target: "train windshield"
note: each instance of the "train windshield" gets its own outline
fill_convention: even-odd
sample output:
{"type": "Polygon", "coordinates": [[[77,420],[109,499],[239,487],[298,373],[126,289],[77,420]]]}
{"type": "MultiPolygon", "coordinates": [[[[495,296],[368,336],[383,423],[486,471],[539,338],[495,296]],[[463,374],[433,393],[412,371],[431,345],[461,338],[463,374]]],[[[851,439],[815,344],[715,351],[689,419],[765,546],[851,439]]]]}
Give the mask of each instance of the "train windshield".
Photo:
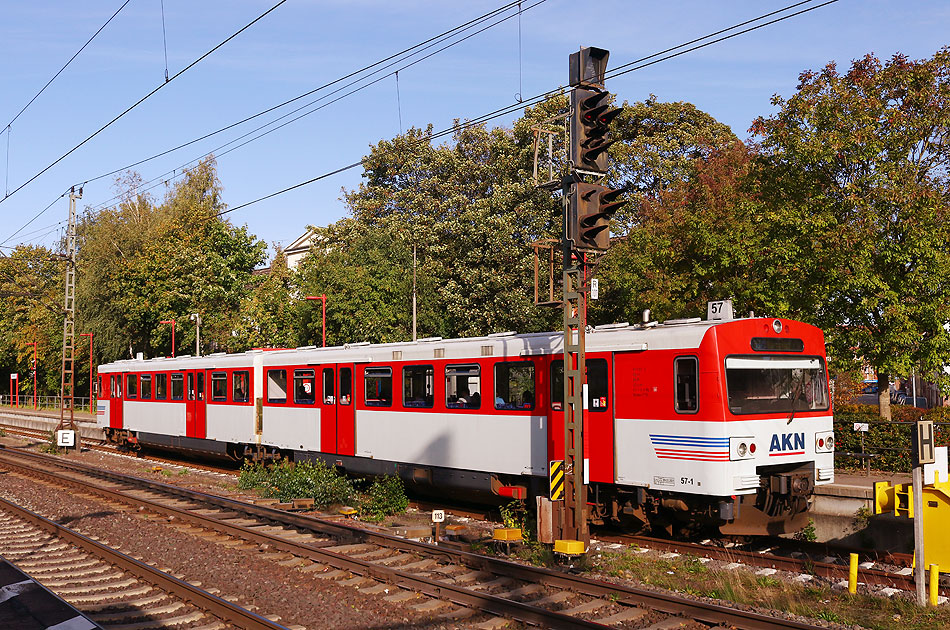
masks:
{"type": "Polygon", "coordinates": [[[729,407],[733,414],[778,413],[790,413],[794,411],[828,410],[829,403],[824,364],[821,358],[790,357],[778,355],[761,355],[752,357],[728,357],[725,362],[729,407]]]}

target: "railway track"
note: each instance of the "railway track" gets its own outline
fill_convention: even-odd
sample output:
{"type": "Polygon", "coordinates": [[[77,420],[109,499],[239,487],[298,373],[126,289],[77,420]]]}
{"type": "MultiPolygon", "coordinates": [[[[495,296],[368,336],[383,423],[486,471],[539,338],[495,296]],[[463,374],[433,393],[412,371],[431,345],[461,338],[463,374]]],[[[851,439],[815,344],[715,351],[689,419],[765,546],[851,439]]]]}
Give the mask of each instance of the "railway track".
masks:
{"type": "MultiPolygon", "coordinates": [[[[833,580],[848,580],[847,555],[842,555],[840,562],[832,562],[825,560],[815,560],[809,557],[792,557],[770,554],[770,549],[760,550],[752,550],[733,547],[720,547],[697,543],[676,541],[643,536],[620,534],[598,534],[598,539],[605,542],[612,542],[683,555],[690,555],[743,564],[750,566],[790,572],[804,573],[833,580]]],[[[914,575],[907,571],[903,573],[871,568],[859,568],[858,581],[865,584],[911,591],[915,590],[914,575]]],[[[950,595],[950,588],[943,583],[940,587],[940,594],[945,596],[950,595]]]]}
{"type": "Polygon", "coordinates": [[[343,523],[321,520],[98,469],[37,454],[0,450],[0,465],[24,475],[38,477],[50,483],[157,514],[206,535],[212,531],[222,543],[249,542],[267,550],[269,558],[373,594],[386,595],[391,602],[421,599],[418,610],[438,611],[441,617],[462,623],[478,614],[495,615],[499,626],[504,618],[549,628],[673,628],[805,629],[817,626],[655,591],[606,583],[579,576],[478,555],[442,545],[433,545],[354,527],[343,523]]]}
{"type": "Polygon", "coordinates": [[[239,628],[250,630],[280,630],[282,626],[96,541],[0,497],[0,555],[13,562],[36,581],[68,602],[104,628],[117,627],[174,628],[204,630],[239,628]]]}

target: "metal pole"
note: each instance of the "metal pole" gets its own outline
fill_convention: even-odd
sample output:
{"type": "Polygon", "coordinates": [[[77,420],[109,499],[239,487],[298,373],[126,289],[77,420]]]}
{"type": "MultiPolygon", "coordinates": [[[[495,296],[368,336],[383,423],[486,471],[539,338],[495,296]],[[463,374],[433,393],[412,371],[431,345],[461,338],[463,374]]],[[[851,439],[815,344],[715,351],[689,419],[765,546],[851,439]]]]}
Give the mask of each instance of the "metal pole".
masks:
{"type": "Polygon", "coordinates": [[[926,570],[924,556],[923,507],[923,466],[915,461],[912,480],[913,492],[915,559],[915,583],[917,594],[917,603],[921,606],[927,606],[927,597],[925,585],[925,574],[926,570]]]}
{"type": "Polygon", "coordinates": [[[89,413],[95,415],[95,412],[93,402],[93,387],[94,377],[93,368],[94,370],[93,361],[93,339],[94,333],[81,333],[80,336],[89,336],[89,413]]]}
{"type": "Polygon", "coordinates": [[[195,356],[201,356],[200,351],[200,329],[202,321],[200,315],[197,313],[192,313],[189,317],[190,320],[196,322],[196,337],[195,356]]]}
{"type": "Polygon", "coordinates": [[[176,320],[172,319],[173,320],[161,320],[160,323],[166,325],[170,324],[172,328],[172,342],[171,355],[173,359],[175,356],[175,334],[176,320]]]}
{"type": "Polygon", "coordinates": [[[326,304],[327,298],[326,294],[322,294],[319,296],[305,296],[306,300],[322,300],[322,343],[323,347],[326,347],[326,304]]]}
{"type": "Polygon", "coordinates": [[[413,243],[413,283],[412,306],[412,337],[413,341],[417,341],[417,302],[416,279],[417,270],[416,245],[413,243]]]}

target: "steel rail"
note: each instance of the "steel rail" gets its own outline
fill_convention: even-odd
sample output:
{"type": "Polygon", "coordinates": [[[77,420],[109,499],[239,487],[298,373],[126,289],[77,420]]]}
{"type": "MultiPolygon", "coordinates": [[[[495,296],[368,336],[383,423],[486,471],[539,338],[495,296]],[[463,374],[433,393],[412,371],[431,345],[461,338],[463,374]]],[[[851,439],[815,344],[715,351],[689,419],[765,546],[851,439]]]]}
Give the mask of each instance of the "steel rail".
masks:
{"type": "MultiPolygon", "coordinates": [[[[802,572],[807,571],[814,575],[830,579],[848,579],[848,566],[808,559],[802,560],[788,557],[769,555],[750,550],[712,547],[695,543],[675,541],[635,535],[614,535],[602,536],[601,540],[626,544],[634,543],[655,549],[683,554],[703,555],[740,562],[743,561],[752,566],[773,568],[789,572],[802,572]]],[[[876,569],[859,569],[858,579],[865,584],[900,588],[904,590],[915,590],[913,575],[907,575],[876,569]]],[[[939,589],[942,595],[950,595],[950,588],[943,586],[939,589]]]]}
{"type": "MultiPolygon", "coordinates": [[[[191,501],[207,503],[230,512],[249,514],[267,521],[341,539],[347,542],[369,542],[390,548],[437,557],[472,568],[535,583],[541,583],[592,597],[609,598],[616,602],[676,615],[683,615],[704,623],[723,624],[750,630],[786,629],[791,630],[811,630],[819,626],[634,587],[612,584],[402,538],[345,524],[316,519],[127,475],[103,471],[85,465],[18,450],[13,455],[75,470],[114,483],[131,484],[191,501]]],[[[415,590],[425,594],[523,621],[555,628],[604,628],[604,625],[423,577],[323,549],[340,543],[295,543],[270,534],[233,525],[184,509],[168,506],[83,482],[48,471],[30,469],[31,473],[45,475],[61,483],[76,485],[121,502],[134,503],[154,511],[234,536],[259,542],[339,568],[415,590]]]]}
{"type": "Polygon", "coordinates": [[[44,530],[125,571],[134,575],[163,590],[189,602],[226,622],[247,630],[286,630],[286,627],[278,624],[152,567],[29,510],[0,497],[0,509],[12,513],[40,529],[44,530]]]}

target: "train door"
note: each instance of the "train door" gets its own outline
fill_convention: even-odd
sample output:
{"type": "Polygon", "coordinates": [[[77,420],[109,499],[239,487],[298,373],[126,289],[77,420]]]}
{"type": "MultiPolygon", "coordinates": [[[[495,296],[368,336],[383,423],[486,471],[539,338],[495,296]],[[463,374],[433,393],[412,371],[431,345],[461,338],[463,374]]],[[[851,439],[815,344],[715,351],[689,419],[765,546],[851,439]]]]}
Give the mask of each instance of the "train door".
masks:
{"type": "Polygon", "coordinates": [[[323,367],[321,371],[322,393],[321,400],[321,448],[322,452],[350,455],[355,455],[355,435],[353,401],[353,364],[338,364],[323,367]]]}
{"type": "Polygon", "coordinates": [[[188,370],[186,374],[186,436],[202,439],[206,438],[206,411],[205,372],[201,370],[188,370]]]}
{"type": "Polygon", "coordinates": [[[110,384],[110,398],[109,402],[110,422],[110,428],[120,429],[123,428],[123,413],[122,374],[109,374],[110,384]]]}

